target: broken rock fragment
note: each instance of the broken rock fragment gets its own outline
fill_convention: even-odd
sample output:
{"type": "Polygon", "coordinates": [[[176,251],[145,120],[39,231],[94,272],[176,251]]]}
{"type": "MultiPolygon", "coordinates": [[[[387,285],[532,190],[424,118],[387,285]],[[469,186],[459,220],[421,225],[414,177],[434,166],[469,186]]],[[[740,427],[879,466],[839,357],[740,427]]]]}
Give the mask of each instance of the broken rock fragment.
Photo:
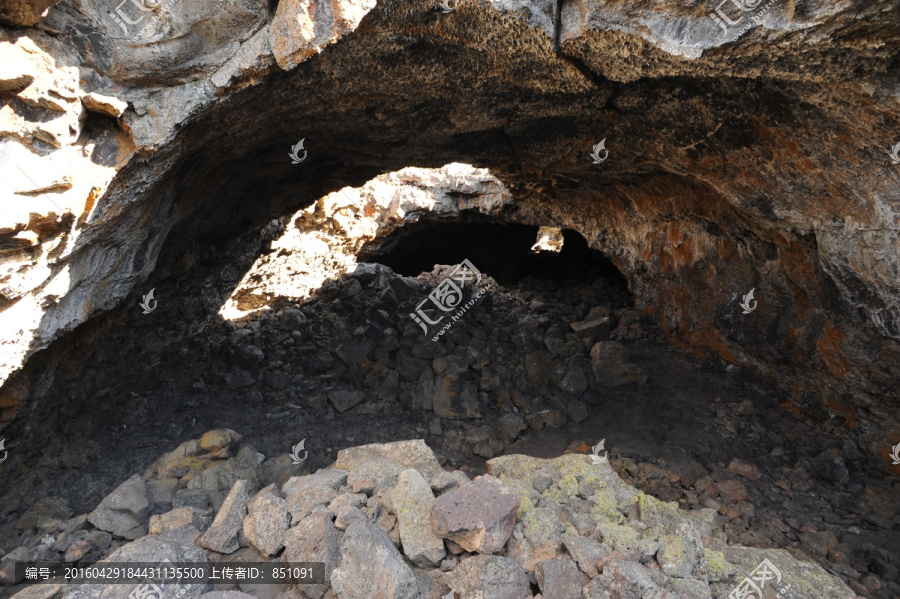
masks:
{"type": "Polygon", "coordinates": [[[431,529],[438,535],[452,540],[468,551],[490,554],[500,552],[512,532],[521,500],[521,494],[517,489],[505,485],[498,479],[490,475],[476,477],[473,481],[440,496],[434,502],[431,514],[431,529]]]}

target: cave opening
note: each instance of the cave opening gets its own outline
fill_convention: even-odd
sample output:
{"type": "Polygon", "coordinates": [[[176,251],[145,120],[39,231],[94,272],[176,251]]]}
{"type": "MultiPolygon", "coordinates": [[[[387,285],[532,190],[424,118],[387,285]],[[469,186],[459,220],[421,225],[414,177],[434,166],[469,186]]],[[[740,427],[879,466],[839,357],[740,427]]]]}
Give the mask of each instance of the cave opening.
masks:
{"type": "Polygon", "coordinates": [[[396,233],[397,239],[387,238],[377,253],[363,251],[358,256],[359,261],[376,261],[389,267],[399,274],[414,277],[423,272],[430,272],[435,264],[458,264],[467,259],[503,285],[513,286],[525,280],[533,284],[544,284],[560,289],[591,283],[603,278],[616,292],[618,302],[627,302],[627,279],[603,252],[590,248],[584,236],[570,228],[561,231],[561,247],[556,251],[534,249],[539,227],[517,223],[504,223],[479,215],[464,214],[457,221],[404,227],[396,233]]]}

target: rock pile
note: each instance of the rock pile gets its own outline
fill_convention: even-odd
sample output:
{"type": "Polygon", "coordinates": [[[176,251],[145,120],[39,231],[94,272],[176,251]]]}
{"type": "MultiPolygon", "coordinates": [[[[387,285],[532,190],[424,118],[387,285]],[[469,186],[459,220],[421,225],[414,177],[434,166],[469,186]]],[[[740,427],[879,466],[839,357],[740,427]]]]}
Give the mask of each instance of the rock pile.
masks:
{"type": "MultiPolygon", "coordinates": [[[[267,585],[181,584],[175,596],[208,599],[270,598],[407,599],[527,599],[702,599],[723,598],[765,559],[779,572],[768,588],[786,589],[787,597],[853,599],[857,595],[818,566],[796,559],[783,550],[763,550],[727,544],[711,509],[687,512],[626,485],[607,462],[572,453],[548,460],[512,454],[488,461],[489,473],[471,480],[462,472],[442,469],[434,453],[420,439],[342,449],[331,467],[300,476],[286,455],[266,459],[231,429],[213,430],[161,457],[143,475],[135,474],[103,500],[94,511],[53,525],[40,544],[22,547],[3,560],[2,573],[8,583],[15,560],[137,562],[193,562],[241,561],[324,562],[329,579],[321,584],[267,585]]],[[[79,585],[45,584],[22,589],[12,597],[54,599],[123,598],[138,585],[79,585]]]]}

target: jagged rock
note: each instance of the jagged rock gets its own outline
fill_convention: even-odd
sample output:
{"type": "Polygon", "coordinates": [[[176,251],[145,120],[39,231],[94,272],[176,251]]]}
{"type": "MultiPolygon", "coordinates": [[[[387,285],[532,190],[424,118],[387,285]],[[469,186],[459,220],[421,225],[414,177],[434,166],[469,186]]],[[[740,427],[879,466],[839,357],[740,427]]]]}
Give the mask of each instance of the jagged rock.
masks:
{"type": "Polygon", "coordinates": [[[830,575],[818,565],[796,559],[783,549],[761,549],[738,546],[727,546],[723,548],[724,558],[733,566],[736,575],[726,585],[724,582],[711,585],[715,590],[722,590],[730,586],[737,586],[744,577],[748,577],[766,559],[781,573],[781,578],[768,581],[767,587],[777,585],[781,588],[787,588],[790,584],[790,593],[797,597],[827,597],[831,599],[855,599],[855,593],[838,579],[830,575]]]}
{"type": "Polygon", "coordinates": [[[187,488],[205,491],[208,495],[213,506],[218,509],[222,504],[226,495],[233,487],[236,481],[241,480],[246,482],[248,493],[254,493],[260,488],[256,472],[259,463],[259,459],[254,450],[245,447],[233,458],[215,464],[191,478],[187,484],[187,488]]]}
{"type": "MultiPolygon", "coordinates": [[[[202,549],[192,544],[153,535],[149,535],[120,547],[99,563],[121,564],[134,563],[159,564],[169,562],[173,564],[188,562],[207,563],[206,555],[202,549]]],[[[67,585],[62,594],[62,599],[121,599],[130,595],[140,584],[108,584],[104,585],[82,584],[80,585],[67,585]]],[[[171,593],[183,590],[185,597],[194,597],[213,590],[212,585],[207,583],[179,583],[177,587],[167,587],[171,593]]]]}
{"type": "Polygon", "coordinates": [[[458,488],[443,494],[435,500],[431,510],[431,527],[437,535],[453,540],[468,551],[490,554],[501,550],[512,532],[521,500],[521,495],[516,489],[506,486],[493,476],[485,475],[476,478],[472,481],[458,488]]]}
{"type": "MultiPolygon", "coordinates": [[[[332,572],[338,564],[340,558],[339,535],[329,515],[323,512],[317,512],[306,517],[296,526],[290,529],[284,537],[285,550],[281,559],[288,563],[315,562],[325,562],[325,572],[332,572]]],[[[328,588],[328,583],[321,584],[299,584],[300,588],[313,599],[321,599],[324,595],[328,588]]],[[[366,523],[365,517],[360,512],[361,522],[366,523]]]]}
{"type": "Polygon", "coordinates": [[[233,351],[231,358],[233,363],[248,371],[252,372],[258,370],[261,366],[265,359],[265,354],[258,346],[252,345],[242,345],[236,347],[233,351]]]}
{"type": "Polygon", "coordinates": [[[418,583],[415,575],[384,531],[366,522],[353,522],[345,531],[340,547],[341,560],[339,566],[331,573],[331,584],[337,596],[343,599],[414,599],[418,597],[418,583]]]}
{"type": "Polygon", "coordinates": [[[313,486],[305,486],[295,490],[286,496],[286,507],[291,516],[292,525],[298,524],[319,506],[325,506],[333,499],[337,496],[337,492],[332,488],[324,485],[315,485],[313,486]]]}
{"type": "Polygon", "coordinates": [[[371,460],[382,459],[394,462],[406,468],[413,468],[425,477],[431,485],[434,478],[440,476],[445,472],[441,467],[432,451],[421,438],[413,440],[379,444],[372,444],[340,450],[332,467],[348,471],[352,470],[358,465],[371,460]]]}
{"type": "Polygon", "coordinates": [[[522,599],[530,596],[528,576],[513,560],[504,557],[488,555],[476,555],[462,561],[453,571],[445,575],[446,582],[459,597],[481,597],[485,599],[522,599]]]}
{"type": "Polygon", "coordinates": [[[656,558],[660,566],[661,571],[668,576],[673,577],[686,578],[690,576],[693,570],[696,557],[691,546],[683,541],[682,538],[674,535],[662,535],[659,540],[659,547],[656,558]]]}
{"type": "Polygon", "coordinates": [[[148,514],[150,505],[146,482],[140,475],[135,474],[102,500],[96,509],[89,514],[88,520],[99,529],[108,531],[118,536],[122,536],[143,524],[144,520],[148,514]]]}
{"type": "Polygon", "coordinates": [[[661,587],[664,582],[664,577],[657,572],[635,562],[613,558],[607,562],[599,576],[591,581],[590,585],[592,589],[602,589],[608,592],[612,599],[626,599],[642,597],[654,589],[661,587]]]}
{"type": "Polygon", "coordinates": [[[287,498],[304,487],[325,486],[337,490],[347,482],[348,475],[347,471],[331,469],[324,469],[309,475],[292,477],[285,482],[281,489],[282,495],[287,498]]]}
{"type": "Polygon", "coordinates": [[[543,599],[566,599],[570,597],[580,597],[582,588],[590,582],[589,578],[580,571],[574,562],[568,559],[552,559],[539,562],[535,568],[535,573],[543,599]]]}
{"type": "Polygon", "coordinates": [[[253,595],[238,591],[213,591],[211,592],[202,594],[197,599],[258,599],[253,595]]]}
{"type": "Polygon", "coordinates": [[[591,579],[598,575],[598,571],[596,566],[604,557],[610,553],[611,549],[592,539],[576,534],[565,534],[561,539],[565,548],[575,561],[580,569],[591,579]]]}
{"type": "Polygon", "coordinates": [[[150,518],[149,527],[149,535],[159,535],[190,543],[202,532],[206,531],[213,521],[212,510],[193,507],[182,507],[160,515],[155,515],[150,518]]]}
{"type": "Polygon", "coordinates": [[[404,554],[411,561],[420,567],[437,566],[445,555],[443,540],[432,532],[431,521],[432,506],[435,498],[427,481],[414,469],[407,469],[400,474],[397,483],[391,491],[391,502],[398,521],[400,538],[404,554]]]}
{"type": "Polygon", "coordinates": [[[336,528],[340,530],[344,530],[355,521],[367,521],[366,515],[358,508],[350,506],[344,506],[337,511],[336,517],[334,523],[336,528]]]}
{"type": "Polygon", "coordinates": [[[85,106],[89,111],[110,116],[114,118],[119,118],[128,107],[127,103],[114,97],[104,95],[94,92],[90,92],[84,95],[81,99],[85,106]]]}
{"type": "Polygon", "coordinates": [[[261,553],[267,556],[272,556],[284,547],[284,536],[291,524],[291,515],[286,508],[286,501],[276,494],[269,492],[261,493],[248,503],[248,515],[243,521],[243,533],[248,542],[261,553]]]}
{"type": "Polygon", "coordinates": [[[238,533],[242,530],[243,520],[247,514],[247,505],[249,501],[247,481],[237,480],[224,501],[209,529],[198,539],[197,544],[201,546],[219,553],[229,554],[237,551],[240,546],[238,539],[238,533]]]}

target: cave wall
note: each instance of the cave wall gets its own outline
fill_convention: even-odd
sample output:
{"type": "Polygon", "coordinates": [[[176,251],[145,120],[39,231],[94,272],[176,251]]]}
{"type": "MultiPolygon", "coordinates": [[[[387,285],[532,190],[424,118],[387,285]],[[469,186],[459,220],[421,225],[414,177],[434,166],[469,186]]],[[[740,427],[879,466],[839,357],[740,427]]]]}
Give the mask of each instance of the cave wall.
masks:
{"type": "MultiPolygon", "coordinates": [[[[428,2],[240,3],[211,11],[219,2],[167,3],[142,16],[141,28],[124,31],[100,2],[65,2],[55,5],[37,27],[3,30],[3,50],[29,48],[33,82],[2,85],[6,114],[16,115],[2,136],[39,169],[73,172],[78,185],[50,187],[55,209],[47,208],[43,220],[16,216],[3,228],[5,255],[2,380],[7,380],[28,356],[101,312],[140,296],[137,286],[164,264],[171,276],[191,277],[185,249],[197,243],[221,245],[346,185],[359,186],[376,175],[412,165],[436,167],[456,160],[488,168],[508,187],[516,202],[502,217],[524,224],[571,227],[612,258],[627,277],[638,306],[658,320],[672,341],[701,356],[713,356],[778,375],[797,397],[808,393],[864,431],[875,447],[888,439],[900,362],[900,170],[886,154],[900,128],[900,23],[897,2],[773,3],[762,22],[741,34],[722,34],[705,5],[676,6],[654,2],[563,2],[560,55],[555,52],[551,2],[465,2],[448,14],[428,2]],[[74,67],[79,74],[62,112],[49,105],[74,67]],[[736,301],[753,287],[760,306],[750,315],[741,314],[736,301]],[[588,152],[603,138],[610,158],[595,166],[588,152]],[[293,166],[287,152],[302,138],[309,157],[293,166]],[[40,110],[52,112],[68,129],[48,132],[40,110]],[[63,166],[47,161],[80,145],[87,147],[63,166]],[[50,221],[59,231],[20,241],[50,221]],[[25,273],[40,271],[29,286],[19,284],[25,273]]],[[[7,421],[27,391],[13,376],[0,401],[7,421]]]]}

